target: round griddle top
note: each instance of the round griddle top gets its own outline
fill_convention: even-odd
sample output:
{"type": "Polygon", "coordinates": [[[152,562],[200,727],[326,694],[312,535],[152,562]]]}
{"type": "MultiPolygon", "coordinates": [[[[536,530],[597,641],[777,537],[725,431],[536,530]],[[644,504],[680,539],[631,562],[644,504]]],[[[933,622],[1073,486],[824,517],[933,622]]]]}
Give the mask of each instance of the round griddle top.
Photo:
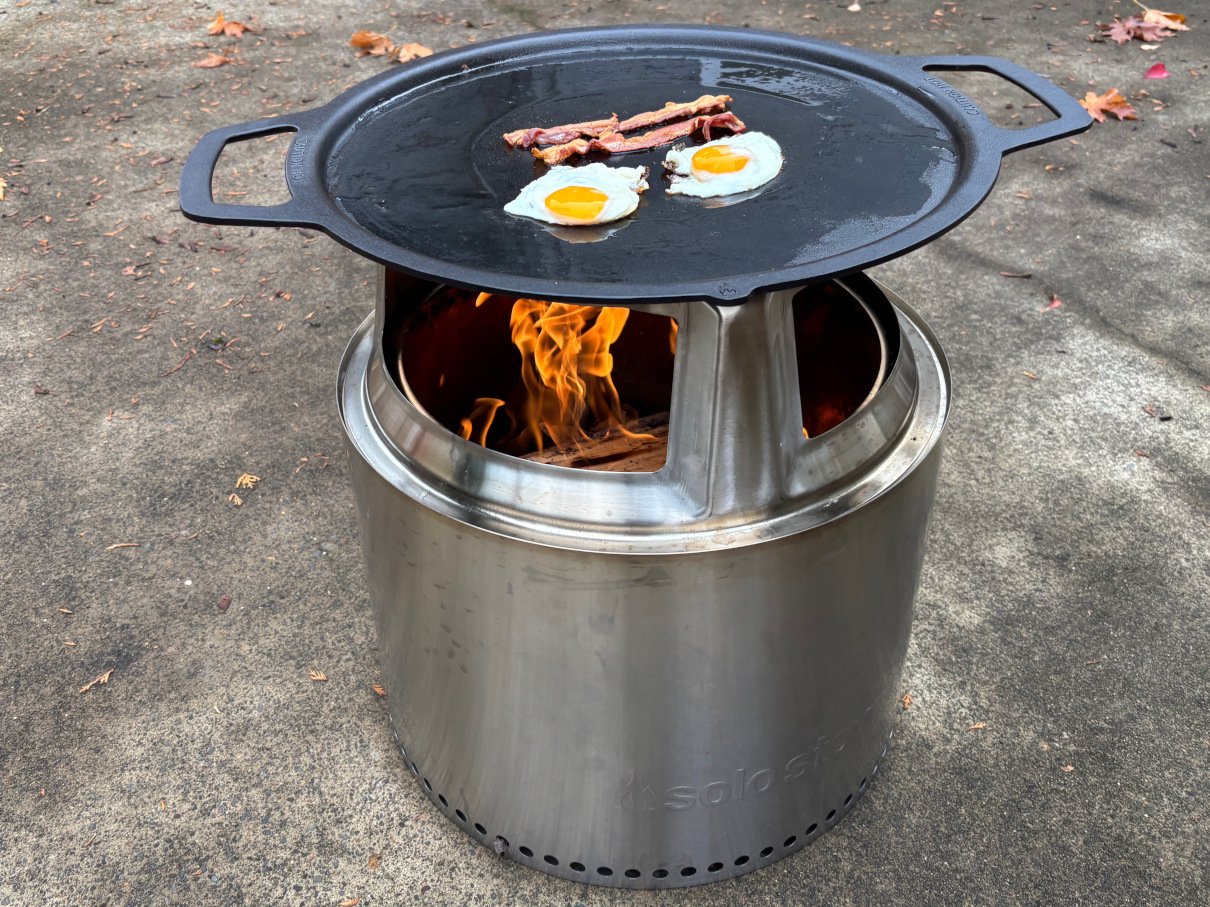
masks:
{"type": "Polygon", "coordinates": [[[186,215],[205,222],[314,226],[377,261],[444,282],[522,296],[598,302],[701,298],[738,303],[759,291],[800,284],[864,268],[919,246],[961,222],[992,189],[1004,153],[1082,131],[1091,121],[1077,102],[1042,78],[1001,59],[978,57],[891,57],[787,35],[699,26],[583,29],[527,35],[441,53],[361,83],[319,109],[214,131],[199,143],[182,174],[181,203],[186,215]],[[506,147],[501,134],[516,129],[640,113],[704,94],[730,94],[730,111],[780,144],[786,163],[771,183],[744,195],[711,200],[666,195],[662,163],[670,146],[639,152],[574,159],[570,163],[600,160],[611,166],[650,166],[650,185],[634,215],[606,227],[554,227],[504,213],[503,206],[547,168],[526,150],[506,147]],[[209,188],[215,162],[228,141],[297,130],[285,170],[292,201],[272,207],[216,205],[209,188]],[[1030,91],[1060,118],[1015,131],[995,127],[973,104],[930,71],[974,69],[995,73],[1030,91]]]}

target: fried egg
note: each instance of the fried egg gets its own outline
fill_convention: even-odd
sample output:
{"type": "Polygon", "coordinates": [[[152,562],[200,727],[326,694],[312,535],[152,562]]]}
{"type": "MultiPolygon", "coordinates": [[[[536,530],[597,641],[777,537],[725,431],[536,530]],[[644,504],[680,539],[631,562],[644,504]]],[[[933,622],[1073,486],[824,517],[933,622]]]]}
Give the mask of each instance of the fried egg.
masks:
{"type": "Polygon", "coordinates": [[[756,131],[717,139],[696,147],[676,148],[669,152],[663,166],[674,175],[666,193],[706,198],[729,195],[754,189],[770,181],[782,169],[783,155],[777,142],[768,135],[756,131]]]}
{"type": "Polygon", "coordinates": [[[569,226],[599,225],[616,221],[634,212],[639,202],[639,194],[648,188],[646,177],[649,171],[646,167],[608,167],[600,162],[577,167],[565,166],[555,167],[523,188],[516,198],[504,207],[505,212],[554,224],[569,226]]]}

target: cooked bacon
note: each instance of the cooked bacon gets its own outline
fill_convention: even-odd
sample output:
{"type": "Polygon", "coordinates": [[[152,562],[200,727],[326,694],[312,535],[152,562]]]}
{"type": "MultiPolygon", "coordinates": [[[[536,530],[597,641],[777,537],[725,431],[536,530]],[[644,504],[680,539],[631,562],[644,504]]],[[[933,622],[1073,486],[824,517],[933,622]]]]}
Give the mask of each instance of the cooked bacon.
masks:
{"type": "Polygon", "coordinates": [[[636,136],[627,137],[618,132],[592,139],[579,139],[542,149],[534,148],[532,154],[549,165],[557,165],[574,156],[587,154],[593,150],[602,150],[612,153],[622,153],[652,149],[670,143],[700,130],[708,141],[711,136],[711,130],[723,130],[733,133],[742,133],[747,127],[731,111],[717,114],[698,116],[691,119],[667,125],[636,136]]]}
{"type": "Polygon", "coordinates": [[[714,96],[704,95],[693,101],[680,103],[668,102],[661,109],[638,114],[619,123],[615,113],[610,118],[543,128],[539,127],[518,130],[504,134],[503,139],[511,147],[529,148],[535,145],[555,145],[568,143],[580,138],[601,138],[617,133],[624,133],[656,125],[684,117],[692,117],[724,109],[732,99],[729,95],[714,96]]]}
{"type": "Polygon", "coordinates": [[[503,139],[511,147],[528,148],[537,144],[551,145],[565,143],[582,136],[597,137],[617,131],[619,122],[616,114],[612,114],[611,118],[544,128],[531,128],[518,130],[504,134],[503,139]]]}
{"type": "Polygon", "coordinates": [[[704,95],[693,101],[683,103],[667,102],[662,109],[635,115],[619,123],[615,132],[624,133],[656,125],[684,117],[692,117],[723,110],[732,99],[729,95],[712,96],[704,95]]]}

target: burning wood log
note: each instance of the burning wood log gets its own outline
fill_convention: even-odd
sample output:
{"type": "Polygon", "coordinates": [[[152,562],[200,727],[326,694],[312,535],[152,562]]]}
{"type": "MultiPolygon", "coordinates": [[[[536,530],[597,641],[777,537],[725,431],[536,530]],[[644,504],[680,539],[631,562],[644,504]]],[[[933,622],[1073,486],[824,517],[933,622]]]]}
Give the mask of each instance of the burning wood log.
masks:
{"type": "Polygon", "coordinates": [[[634,435],[650,437],[634,437],[621,434],[616,429],[595,431],[577,447],[548,448],[524,455],[524,459],[545,464],[601,471],[632,472],[655,472],[664,465],[666,457],[669,413],[662,412],[627,423],[626,430],[634,435]]]}

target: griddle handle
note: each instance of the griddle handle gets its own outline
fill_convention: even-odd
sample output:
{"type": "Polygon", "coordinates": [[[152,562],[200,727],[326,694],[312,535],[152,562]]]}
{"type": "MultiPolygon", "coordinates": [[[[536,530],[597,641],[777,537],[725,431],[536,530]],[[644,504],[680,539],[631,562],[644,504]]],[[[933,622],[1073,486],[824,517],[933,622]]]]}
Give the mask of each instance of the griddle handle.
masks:
{"type": "Polygon", "coordinates": [[[182,212],[192,220],[212,224],[322,227],[328,205],[315,200],[314,194],[308,192],[313,156],[310,152],[309,126],[321,120],[316,109],[217,129],[206,134],[189,155],[181,173],[179,200],[182,212]],[[292,199],[279,205],[218,204],[213,198],[212,183],[214,172],[224,148],[230,143],[286,132],[297,132],[286,158],[285,177],[292,199]]]}
{"type": "MultiPolygon", "coordinates": [[[[1044,77],[1024,67],[998,57],[956,55],[952,56],[926,56],[910,58],[913,63],[926,73],[937,71],[979,71],[999,76],[1027,92],[1048,108],[1058,118],[1038,125],[1013,129],[997,126],[980,113],[986,122],[985,130],[999,142],[1003,155],[1083,132],[1091,126],[1093,120],[1076,99],[1044,77]]],[[[975,106],[971,100],[956,92],[958,104],[975,106]]]]}

